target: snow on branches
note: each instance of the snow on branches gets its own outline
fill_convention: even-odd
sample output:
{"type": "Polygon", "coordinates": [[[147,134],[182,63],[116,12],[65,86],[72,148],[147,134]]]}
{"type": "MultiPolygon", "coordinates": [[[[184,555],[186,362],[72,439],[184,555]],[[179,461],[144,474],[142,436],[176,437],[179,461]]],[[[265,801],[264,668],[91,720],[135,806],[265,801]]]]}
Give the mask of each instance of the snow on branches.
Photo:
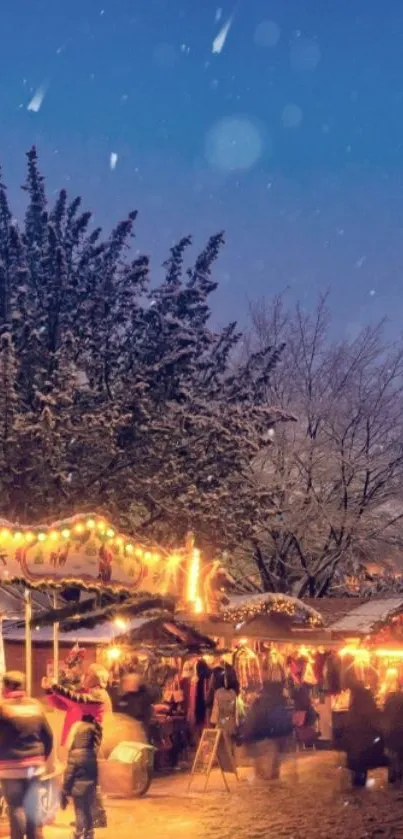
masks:
{"type": "Polygon", "coordinates": [[[264,397],[268,381],[282,349],[260,348],[234,376],[232,358],[240,336],[234,323],[217,332],[210,325],[210,296],[217,286],[211,274],[223,243],[223,234],[213,235],[192,266],[184,267],[191,240],[188,236],[171,249],[162,284],[151,292],[149,259],[145,256],[132,257],[129,251],[137,213],[130,213],[106,238],[92,225],[91,214],[81,209],[81,199],[70,200],[62,189],[53,207],[49,207],[35,149],[30,149],[26,184],[27,206],[24,225],[14,222],[4,185],[0,183],[0,482],[2,515],[15,521],[32,522],[70,515],[76,511],[94,508],[109,513],[120,524],[167,543],[177,543],[191,527],[198,535],[199,542],[215,548],[235,544],[253,531],[259,519],[263,495],[255,483],[251,462],[268,447],[268,431],[277,420],[287,419],[287,412],[272,410],[264,397]]]}

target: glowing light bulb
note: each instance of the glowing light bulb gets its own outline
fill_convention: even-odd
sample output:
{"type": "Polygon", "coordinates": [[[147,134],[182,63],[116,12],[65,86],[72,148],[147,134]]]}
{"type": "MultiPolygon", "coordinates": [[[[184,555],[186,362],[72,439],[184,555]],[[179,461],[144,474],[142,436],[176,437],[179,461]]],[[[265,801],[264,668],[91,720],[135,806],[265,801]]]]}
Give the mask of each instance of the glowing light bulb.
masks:
{"type": "Polygon", "coordinates": [[[86,523],[87,528],[91,530],[92,529],[95,527],[95,521],[92,519],[88,519],[86,523]]]}
{"type": "Polygon", "coordinates": [[[70,535],[70,530],[67,528],[66,528],[61,531],[62,538],[68,539],[70,535]]]}
{"type": "Polygon", "coordinates": [[[134,549],[132,544],[126,544],[125,549],[128,554],[132,554],[134,549]]]}
{"type": "Polygon", "coordinates": [[[122,537],[117,537],[116,539],[116,543],[118,546],[122,546],[123,545],[123,541],[124,541],[122,537]]]}
{"type": "Polygon", "coordinates": [[[114,661],[118,660],[121,656],[121,651],[119,647],[112,647],[107,650],[107,657],[108,657],[110,661],[114,661]]]}
{"type": "Polygon", "coordinates": [[[144,557],[146,561],[150,561],[152,557],[152,555],[150,551],[146,551],[144,555],[144,557]]]}
{"type": "Polygon", "coordinates": [[[101,534],[105,532],[106,527],[104,522],[103,521],[99,521],[97,525],[97,527],[99,531],[101,534]]]}
{"type": "Polygon", "coordinates": [[[53,541],[57,541],[59,535],[57,531],[51,531],[50,534],[50,539],[53,541]]]}
{"type": "Polygon", "coordinates": [[[135,549],[135,556],[138,558],[142,558],[143,556],[143,550],[139,547],[135,549]]]}
{"type": "Polygon", "coordinates": [[[10,537],[10,530],[6,528],[3,528],[1,531],[1,538],[5,539],[9,537],[10,537]]]}
{"type": "Polygon", "coordinates": [[[76,524],[74,529],[77,534],[81,534],[84,532],[84,528],[83,524],[79,523],[77,524],[76,524]]]}
{"type": "Polygon", "coordinates": [[[115,534],[115,532],[112,528],[108,528],[107,527],[106,534],[109,538],[113,538],[115,534]]]}
{"type": "Polygon", "coordinates": [[[17,541],[21,540],[23,535],[20,531],[16,531],[14,534],[14,539],[17,541]]]}
{"type": "Polygon", "coordinates": [[[127,621],[126,621],[122,618],[117,617],[114,621],[115,626],[119,629],[124,630],[126,629],[127,625],[127,621]]]}
{"type": "Polygon", "coordinates": [[[46,534],[42,532],[41,531],[38,535],[38,541],[42,542],[46,540],[46,534]]]}
{"type": "Polygon", "coordinates": [[[28,543],[32,542],[35,538],[35,534],[32,532],[27,532],[25,535],[25,539],[27,543],[28,543]]]}

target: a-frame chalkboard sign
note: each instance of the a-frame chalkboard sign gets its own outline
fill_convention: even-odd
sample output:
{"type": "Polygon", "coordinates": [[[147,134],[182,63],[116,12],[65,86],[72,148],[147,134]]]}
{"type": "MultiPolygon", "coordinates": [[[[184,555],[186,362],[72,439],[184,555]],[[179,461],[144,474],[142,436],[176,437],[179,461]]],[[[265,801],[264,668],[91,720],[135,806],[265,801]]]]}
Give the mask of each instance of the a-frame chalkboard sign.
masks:
{"type": "Polygon", "coordinates": [[[207,790],[209,780],[211,772],[215,764],[219,766],[226,790],[230,793],[230,789],[225,772],[232,773],[238,779],[237,771],[235,761],[232,754],[230,741],[221,729],[211,728],[205,728],[201,737],[192,768],[188,786],[188,792],[195,777],[196,776],[205,776],[204,792],[207,790]]]}

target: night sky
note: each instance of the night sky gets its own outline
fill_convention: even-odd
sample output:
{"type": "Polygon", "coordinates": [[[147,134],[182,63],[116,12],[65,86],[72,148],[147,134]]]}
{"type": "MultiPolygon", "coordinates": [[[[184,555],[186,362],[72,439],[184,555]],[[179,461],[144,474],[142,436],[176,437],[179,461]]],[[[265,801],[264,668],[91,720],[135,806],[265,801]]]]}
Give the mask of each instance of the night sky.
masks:
{"type": "Polygon", "coordinates": [[[233,3],[205,0],[3,0],[0,7],[1,46],[0,55],[0,156],[16,215],[22,213],[24,197],[18,189],[24,178],[24,152],[36,142],[51,194],[64,185],[74,195],[77,191],[107,229],[131,208],[140,209],[136,246],[152,255],[156,273],[172,242],[190,231],[201,248],[207,235],[223,228],[227,231],[227,245],[216,271],[222,285],[214,300],[215,316],[220,323],[233,316],[243,320],[250,299],[289,288],[290,299],[300,298],[308,309],[320,291],[331,287],[337,329],[351,335],[364,323],[387,314],[393,332],[401,329],[403,250],[403,4],[397,0],[341,0],[337,3],[320,0],[239,0],[233,3]]]}

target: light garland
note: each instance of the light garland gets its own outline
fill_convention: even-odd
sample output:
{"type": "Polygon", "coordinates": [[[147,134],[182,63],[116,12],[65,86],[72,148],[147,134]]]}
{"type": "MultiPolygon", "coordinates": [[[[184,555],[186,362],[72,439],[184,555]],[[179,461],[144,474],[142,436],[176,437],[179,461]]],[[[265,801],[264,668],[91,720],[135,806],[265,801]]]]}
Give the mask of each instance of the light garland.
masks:
{"type": "MultiPolygon", "coordinates": [[[[55,543],[59,542],[64,543],[69,541],[84,542],[91,536],[95,537],[109,546],[115,547],[127,555],[132,555],[151,564],[156,564],[166,556],[159,551],[152,551],[143,545],[134,542],[122,534],[117,533],[113,526],[104,518],[91,514],[85,516],[79,515],[73,518],[46,527],[42,525],[38,528],[17,526],[3,522],[3,526],[0,525],[0,546],[12,542],[19,546],[26,545],[32,547],[38,544],[44,544],[49,541],[55,543]]],[[[177,551],[175,557],[179,556],[177,551]]]]}
{"type": "Polygon", "coordinates": [[[292,618],[298,616],[303,623],[313,627],[319,627],[323,626],[323,621],[320,615],[306,606],[300,601],[294,598],[287,596],[273,594],[269,594],[265,596],[263,595],[255,602],[253,602],[253,596],[242,604],[228,608],[224,611],[223,616],[224,620],[228,622],[240,624],[258,617],[266,615],[274,614],[292,618]]]}

